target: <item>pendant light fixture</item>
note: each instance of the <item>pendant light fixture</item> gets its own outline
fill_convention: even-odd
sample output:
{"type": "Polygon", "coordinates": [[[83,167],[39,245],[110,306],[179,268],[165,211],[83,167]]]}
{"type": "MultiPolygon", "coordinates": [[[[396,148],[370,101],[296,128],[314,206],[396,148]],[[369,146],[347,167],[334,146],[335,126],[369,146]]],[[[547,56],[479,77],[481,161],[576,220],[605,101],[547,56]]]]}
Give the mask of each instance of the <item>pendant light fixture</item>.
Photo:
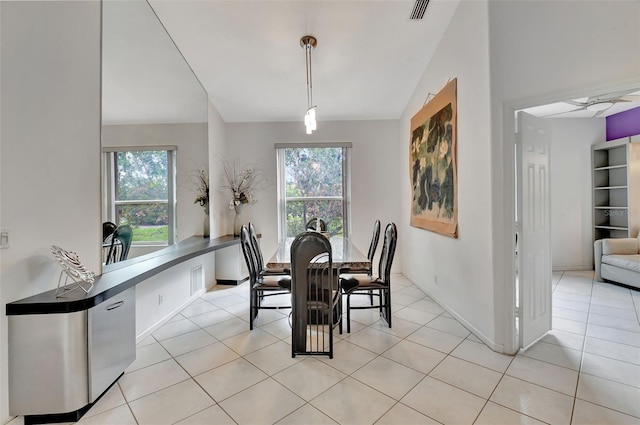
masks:
{"type": "Polygon", "coordinates": [[[312,86],[312,76],[311,51],[317,46],[317,41],[315,37],[307,35],[300,38],[300,45],[305,51],[306,72],[307,84],[307,93],[308,105],[304,118],[306,130],[306,134],[311,134],[317,128],[316,121],[316,105],[313,105],[312,86]]]}

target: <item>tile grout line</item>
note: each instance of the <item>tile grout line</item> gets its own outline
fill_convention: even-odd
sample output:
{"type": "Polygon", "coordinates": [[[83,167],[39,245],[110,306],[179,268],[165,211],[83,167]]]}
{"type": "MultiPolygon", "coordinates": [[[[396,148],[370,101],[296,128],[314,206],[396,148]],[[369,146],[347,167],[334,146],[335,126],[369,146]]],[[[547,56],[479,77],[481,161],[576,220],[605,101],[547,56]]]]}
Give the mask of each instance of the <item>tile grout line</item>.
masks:
{"type": "MultiPolygon", "coordinates": [[[[592,376],[604,380],[627,386],[633,387],[633,386],[616,381],[605,378],[595,375],[590,374],[582,371],[582,362],[584,358],[586,343],[587,336],[585,332],[585,339],[583,345],[582,356],[580,365],[580,369],[578,375],[578,380],[576,386],[576,394],[574,398],[574,411],[576,401],[578,400],[598,406],[602,408],[616,412],[633,417],[637,417],[632,414],[620,411],[611,407],[596,403],[592,401],[585,400],[578,398],[577,393],[580,381],[581,374],[592,376]]],[[[593,290],[596,284],[595,275],[593,276],[591,286],[592,290],[591,294],[593,294],[593,290]]],[[[589,313],[590,315],[591,302],[589,304],[589,313]]],[[[590,325],[587,321],[587,327],[590,325]]],[[[573,419],[573,410],[572,412],[572,421],[573,419]]],[[[631,295],[633,301],[633,297],[630,292],[630,297],[631,295]]],[[[627,345],[629,344],[624,344],[620,343],[623,345],[627,345]]],[[[609,317],[615,317],[613,316],[606,316],[609,317]]],[[[608,341],[611,342],[616,342],[614,341],[608,341]]],[[[601,356],[607,358],[609,357],[601,356]]]]}
{"type": "Polygon", "coordinates": [[[591,290],[589,296],[589,302],[587,312],[587,322],[585,325],[585,333],[581,351],[581,356],[580,361],[574,394],[570,418],[570,423],[573,423],[574,413],[575,415],[576,402],[578,399],[578,390],[580,383],[580,379],[584,357],[585,349],[587,342],[587,338],[589,323],[588,321],[591,308],[591,301],[593,297],[594,277],[593,275],[591,282],[591,290]]]}
{"type": "MultiPolygon", "coordinates": [[[[517,356],[517,352],[512,358],[502,374],[500,378],[485,401],[482,408],[478,413],[474,419],[472,423],[473,425],[477,421],[480,416],[490,401],[491,398],[495,392],[506,375],[507,371],[517,356]]],[[[506,406],[502,406],[502,405],[494,401],[492,402],[496,404],[508,409],[513,410],[506,406]]],[[[525,416],[532,417],[521,412],[516,412],[525,416]]],[[[537,420],[539,419],[533,418],[537,420]]]]}

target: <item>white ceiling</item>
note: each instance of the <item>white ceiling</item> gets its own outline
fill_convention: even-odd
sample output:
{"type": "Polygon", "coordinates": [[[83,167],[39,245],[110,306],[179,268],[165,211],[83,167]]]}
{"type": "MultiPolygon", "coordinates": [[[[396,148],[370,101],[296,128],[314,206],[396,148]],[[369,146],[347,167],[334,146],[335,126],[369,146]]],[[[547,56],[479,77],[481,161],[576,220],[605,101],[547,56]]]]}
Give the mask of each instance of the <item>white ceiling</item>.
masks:
{"type": "Polygon", "coordinates": [[[414,1],[399,0],[375,1],[314,1],[300,0],[278,1],[233,1],[150,0],[150,4],[203,85],[225,122],[297,121],[302,119],[307,107],[305,53],[299,42],[303,35],[314,35],[319,43],[312,53],[313,103],[317,105],[318,120],[398,119],[423,73],[460,0],[430,0],[424,20],[414,21],[409,19],[414,1]]]}
{"type": "MultiPolygon", "coordinates": [[[[460,0],[430,0],[424,20],[414,21],[409,19],[414,0],[326,0],[255,0],[147,0],[105,0],[103,15],[103,123],[206,122],[206,98],[207,94],[224,120],[230,122],[302,121],[307,106],[305,53],[298,40],[308,34],[316,37],[319,43],[312,53],[313,97],[319,121],[342,120],[398,119],[415,89],[460,0]],[[154,12],[163,24],[157,23],[154,12]]],[[[573,117],[592,117],[596,113],[562,102],[528,109],[534,116],[573,117]]],[[[635,96],[639,102],[617,103],[598,116],[604,116],[640,105],[640,96],[635,96]]]]}

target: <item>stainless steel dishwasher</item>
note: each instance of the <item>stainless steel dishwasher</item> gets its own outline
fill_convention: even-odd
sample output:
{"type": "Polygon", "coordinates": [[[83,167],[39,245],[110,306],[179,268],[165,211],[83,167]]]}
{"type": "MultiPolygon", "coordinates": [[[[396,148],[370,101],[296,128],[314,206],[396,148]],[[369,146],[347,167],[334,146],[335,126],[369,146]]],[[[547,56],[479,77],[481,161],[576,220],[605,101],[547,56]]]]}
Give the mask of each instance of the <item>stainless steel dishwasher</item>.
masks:
{"type": "Polygon", "coordinates": [[[135,286],[88,310],[88,338],[89,402],[94,402],[118,377],[135,359],[135,286]]]}
{"type": "Polygon", "coordinates": [[[58,414],[78,410],[95,401],[124,371],[135,359],[135,287],[132,287],[88,309],[70,313],[9,315],[9,410],[11,415],[35,415],[58,414]]]}

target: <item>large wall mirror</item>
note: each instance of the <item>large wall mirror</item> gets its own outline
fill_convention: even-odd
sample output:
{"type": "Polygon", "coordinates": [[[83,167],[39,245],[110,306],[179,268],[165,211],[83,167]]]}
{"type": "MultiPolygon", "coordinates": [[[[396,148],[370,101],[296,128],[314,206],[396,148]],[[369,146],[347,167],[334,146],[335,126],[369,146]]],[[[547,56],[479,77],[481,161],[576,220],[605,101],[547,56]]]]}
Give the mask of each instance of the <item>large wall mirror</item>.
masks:
{"type": "MultiPolygon", "coordinates": [[[[175,242],[202,232],[202,209],[194,203],[193,175],[200,169],[207,167],[208,150],[207,125],[207,95],[147,1],[143,0],[104,0],[103,4],[102,49],[102,222],[130,226],[133,231],[131,245],[125,259],[119,254],[103,266],[103,272],[118,268],[143,255],[149,256],[175,242]]],[[[111,242],[108,237],[103,244],[103,264],[111,242]]]]}

